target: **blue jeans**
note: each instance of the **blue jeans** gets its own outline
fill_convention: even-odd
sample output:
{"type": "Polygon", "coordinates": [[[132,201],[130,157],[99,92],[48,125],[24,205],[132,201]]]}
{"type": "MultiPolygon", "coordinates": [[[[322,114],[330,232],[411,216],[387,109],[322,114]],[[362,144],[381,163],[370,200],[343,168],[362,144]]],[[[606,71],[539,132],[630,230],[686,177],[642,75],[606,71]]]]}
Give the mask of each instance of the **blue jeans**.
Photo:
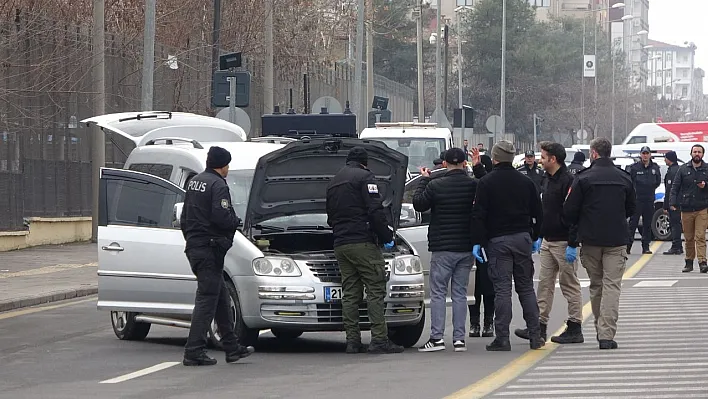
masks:
{"type": "Polygon", "coordinates": [[[453,321],[453,340],[464,340],[466,332],[467,308],[467,294],[470,274],[473,263],[473,257],[471,252],[433,252],[431,256],[430,279],[429,278],[431,321],[431,339],[437,340],[442,339],[444,335],[446,316],[446,298],[449,285],[451,290],[453,321]]]}

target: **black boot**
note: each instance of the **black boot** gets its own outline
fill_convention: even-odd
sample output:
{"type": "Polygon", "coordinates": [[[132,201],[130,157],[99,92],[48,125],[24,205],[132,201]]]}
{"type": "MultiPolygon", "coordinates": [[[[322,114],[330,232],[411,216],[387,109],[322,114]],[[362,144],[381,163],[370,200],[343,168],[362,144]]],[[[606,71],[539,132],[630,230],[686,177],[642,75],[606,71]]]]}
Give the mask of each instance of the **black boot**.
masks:
{"type": "Polygon", "coordinates": [[[683,270],[682,271],[683,273],[692,272],[693,270],[693,260],[691,259],[686,259],[685,262],[685,266],[683,270]]]}
{"type": "Polygon", "coordinates": [[[628,244],[626,248],[627,255],[629,255],[631,252],[632,244],[628,244]]]}
{"type": "Polygon", "coordinates": [[[551,341],[555,343],[561,344],[584,343],[584,338],[582,332],[582,327],[580,323],[575,322],[568,320],[567,322],[567,326],[564,332],[558,336],[551,337],[551,341]]]}
{"type": "Polygon", "coordinates": [[[494,337],[494,326],[492,321],[485,321],[484,324],[484,328],[482,332],[482,337],[494,337]]]}
{"type": "Polygon", "coordinates": [[[708,263],[704,262],[699,262],[699,265],[700,273],[708,273],[708,263]]]}
{"type": "Polygon", "coordinates": [[[395,344],[388,339],[381,341],[372,341],[368,348],[368,354],[386,354],[399,353],[404,352],[405,349],[401,346],[395,344]]]}
{"type": "Polygon", "coordinates": [[[349,354],[367,353],[367,347],[360,342],[355,341],[354,341],[347,342],[345,353],[349,354]]]}
{"type": "Polygon", "coordinates": [[[683,249],[681,248],[675,248],[671,247],[668,251],[663,252],[664,255],[682,255],[683,253],[683,249]]]}
{"type": "Polygon", "coordinates": [[[183,366],[209,366],[217,364],[217,360],[208,356],[206,352],[202,352],[198,354],[185,354],[183,360],[183,366]]]}
{"type": "Polygon", "coordinates": [[[599,349],[605,350],[612,349],[618,349],[618,345],[616,341],[612,340],[599,340],[599,349]]]}
{"type": "Polygon", "coordinates": [[[648,248],[650,247],[644,247],[642,253],[643,254],[650,254],[654,253],[648,248]]]}
{"type": "MultiPolygon", "coordinates": [[[[516,329],[515,331],[515,335],[520,338],[524,339],[529,340],[529,336],[528,329],[516,329]]],[[[540,323],[540,338],[544,341],[548,340],[547,339],[547,325],[542,323],[540,323]]]]}
{"type": "Polygon", "coordinates": [[[233,363],[241,359],[249,356],[256,351],[253,346],[247,346],[237,345],[239,346],[226,352],[226,363],[233,363]]]}
{"type": "Polygon", "coordinates": [[[530,341],[530,348],[534,350],[542,348],[544,345],[545,347],[545,340],[544,340],[540,338],[531,338],[530,341]]]}
{"type": "Polygon", "coordinates": [[[470,328],[469,337],[480,337],[481,333],[480,328],[480,326],[478,322],[470,325],[470,328]]]}
{"type": "Polygon", "coordinates": [[[511,351],[511,346],[510,342],[508,338],[503,338],[497,337],[494,341],[486,346],[486,350],[489,351],[511,351]]]}

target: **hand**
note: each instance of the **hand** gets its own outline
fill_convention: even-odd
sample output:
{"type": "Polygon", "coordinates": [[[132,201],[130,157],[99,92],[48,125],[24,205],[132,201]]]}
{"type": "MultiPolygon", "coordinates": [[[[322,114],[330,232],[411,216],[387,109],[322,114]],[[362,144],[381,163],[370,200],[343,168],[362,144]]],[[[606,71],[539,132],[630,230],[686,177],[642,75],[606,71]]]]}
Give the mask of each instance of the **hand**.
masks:
{"type": "Polygon", "coordinates": [[[575,248],[568,246],[566,249],[565,254],[565,258],[568,263],[573,263],[576,261],[577,257],[577,248],[575,248]]]}
{"type": "Polygon", "coordinates": [[[676,211],[678,209],[674,206],[670,206],[670,208],[672,211],[676,211]]]}
{"type": "Polygon", "coordinates": [[[425,177],[430,177],[430,169],[429,169],[425,167],[420,167],[419,170],[422,176],[425,177]]]}
{"type": "Polygon", "coordinates": [[[663,209],[663,213],[666,214],[668,214],[668,210],[667,209],[663,209]]]}
{"type": "Polygon", "coordinates": [[[540,249],[542,241],[542,238],[537,239],[532,245],[532,253],[540,253],[540,249]]]}
{"type": "Polygon", "coordinates": [[[481,162],[479,150],[478,148],[472,148],[468,153],[470,157],[470,161],[474,167],[475,166],[477,165],[481,162]]]}
{"type": "Polygon", "coordinates": [[[706,184],[706,182],[704,181],[700,181],[702,182],[697,183],[698,187],[702,189],[705,188],[706,184]]]}
{"type": "Polygon", "coordinates": [[[386,243],[384,244],[384,248],[388,250],[392,249],[395,245],[395,241],[390,241],[392,242],[386,243]]]}
{"type": "Polygon", "coordinates": [[[472,253],[476,260],[480,262],[480,263],[484,263],[484,260],[481,255],[481,246],[479,245],[474,245],[473,248],[472,253]]]}

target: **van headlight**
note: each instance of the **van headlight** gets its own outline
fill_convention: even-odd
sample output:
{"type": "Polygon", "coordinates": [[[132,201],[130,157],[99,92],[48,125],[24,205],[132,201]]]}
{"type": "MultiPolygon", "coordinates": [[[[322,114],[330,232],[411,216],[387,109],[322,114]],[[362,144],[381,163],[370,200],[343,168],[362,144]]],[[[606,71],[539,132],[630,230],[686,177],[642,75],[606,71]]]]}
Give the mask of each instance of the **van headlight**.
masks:
{"type": "Polygon", "coordinates": [[[395,274],[400,275],[411,275],[418,274],[422,273],[422,265],[418,256],[407,255],[405,256],[399,256],[394,259],[392,263],[393,268],[395,274]]]}
{"type": "Polygon", "coordinates": [[[259,276],[286,277],[297,277],[302,275],[300,269],[292,259],[284,257],[263,257],[254,259],[252,263],[254,273],[259,276]]]}

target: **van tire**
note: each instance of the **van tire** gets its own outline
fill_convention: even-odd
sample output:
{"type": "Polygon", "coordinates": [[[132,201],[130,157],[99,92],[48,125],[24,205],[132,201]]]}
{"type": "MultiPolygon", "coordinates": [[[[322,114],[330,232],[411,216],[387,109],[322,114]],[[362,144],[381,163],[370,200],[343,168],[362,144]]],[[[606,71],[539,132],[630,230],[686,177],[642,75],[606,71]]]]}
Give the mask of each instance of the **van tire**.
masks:
{"type": "Polygon", "coordinates": [[[304,332],[300,330],[282,329],[275,328],[277,329],[271,329],[271,333],[278,339],[283,340],[292,340],[297,338],[301,336],[304,332]]]}
{"type": "Polygon", "coordinates": [[[111,323],[115,334],[120,340],[139,341],[146,338],[150,330],[151,324],[134,321],[137,313],[132,312],[110,311],[111,319],[111,323]]]}
{"type": "MultiPolygon", "coordinates": [[[[243,320],[240,303],[237,290],[231,281],[227,279],[225,283],[231,302],[231,310],[234,321],[234,331],[238,337],[241,345],[248,346],[255,346],[258,340],[260,330],[248,328],[243,320]]],[[[212,322],[208,332],[208,340],[211,346],[219,349],[223,349],[220,336],[217,329],[215,322],[212,322]]]]}
{"type": "Polygon", "coordinates": [[[389,327],[389,338],[394,344],[402,346],[405,348],[413,347],[419,341],[421,336],[422,336],[425,325],[425,307],[423,303],[421,303],[422,311],[421,317],[418,323],[411,325],[395,327],[389,327]]]}
{"type": "Polygon", "coordinates": [[[652,218],[652,222],[651,227],[654,238],[659,241],[666,241],[671,240],[671,229],[669,219],[669,215],[664,213],[662,208],[656,210],[652,218]]]}

